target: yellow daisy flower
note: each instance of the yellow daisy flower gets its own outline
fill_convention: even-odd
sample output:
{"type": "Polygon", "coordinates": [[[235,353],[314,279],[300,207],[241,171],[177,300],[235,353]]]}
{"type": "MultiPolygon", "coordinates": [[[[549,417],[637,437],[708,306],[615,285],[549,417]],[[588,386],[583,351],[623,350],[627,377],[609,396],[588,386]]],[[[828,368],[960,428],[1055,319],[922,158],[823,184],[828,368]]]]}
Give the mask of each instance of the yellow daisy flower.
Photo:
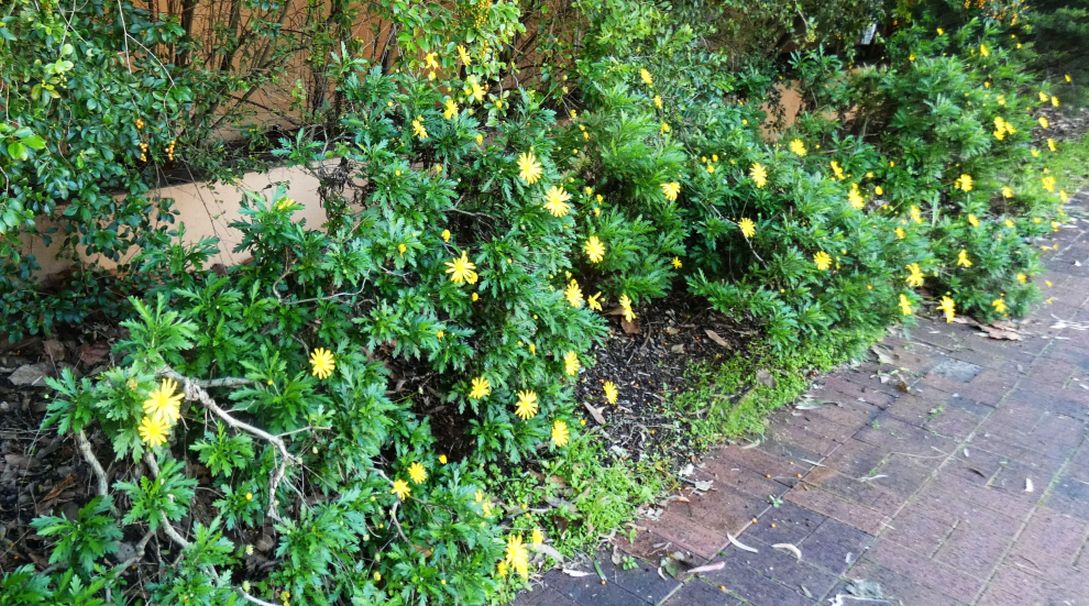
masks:
{"type": "Polygon", "coordinates": [[[422,464],[418,462],[413,462],[409,467],[408,472],[409,476],[413,483],[418,484],[422,484],[427,479],[428,475],[426,470],[422,464]]]}
{"type": "Polygon", "coordinates": [[[138,432],[141,439],[146,446],[150,448],[156,448],[166,442],[169,426],[165,419],[152,416],[144,416],[141,420],[138,427],[138,432]]]}
{"type": "Polygon", "coordinates": [[[551,433],[551,440],[554,445],[558,447],[562,447],[568,444],[570,435],[568,427],[565,421],[561,420],[555,420],[552,426],[551,433]]]}
{"type": "Polygon", "coordinates": [[[944,314],[947,323],[953,323],[955,316],[955,302],[948,296],[943,296],[939,303],[939,308],[944,314]]]}
{"type": "Polygon", "coordinates": [[[857,210],[861,210],[865,205],[865,201],[860,191],[858,184],[852,182],[850,191],[848,194],[848,201],[851,206],[857,210]]]}
{"type": "Polygon", "coordinates": [[[561,188],[552,185],[546,192],[545,197],[545,207],[547,211],[555,217],[562,217],[568,214],[569,210],[569,206],[570,194],[561,188]]]}
{"type": "Polygon", "coordinates": [[[451,98],[447,98],[444,103],[444,108],[443,115],[445,119],[450,120],[457,116],[459,109],[457,102],[451,98]]]}
{"type": "Polygon", "coordinates": [[[411,123],[414,134],[421,140],[426,140],[429,136],[427,131],[422,122],[422,117],[417,117],[411,123]]]}
{"type": "Polygon", "coordinates": [[[517,160],[517,164],[519,169],[519,176],[522,181],[529,185],[534,184],[539,181],[543,173],[543,167],[536,158],[532,151],[520,154],[517,160]]]}
{"type": "Polygon", "coordinates": [[[962,249],[958,252],[958,256],[956,264],[961,267],[966,268],[970,268],[973,264],[969,257],[968,253],[966,249],[962,249]]]}
{"type": "Polygon", "coordinates": [[[838,180],[843,180],[846,176],[842,167],[835,159],[830,162],[830,166],[833,172],[834,177],[838,180]]]}
{"type": "Polygon", "coordinates": [[[645,68],[640,68],[640,77],[643,82],[649,87],[653,87],[653,78],[650,72],[645,68]]]}
{"type": "Polygon", "coordinates": [[[491,392],[491,388],[490,383],[487,378],[482,376],[473,378],[471,382],[471,388],[469,394],[470,399],[478,400],[488,396],[491,392]]]}
{"type": "Polygon", "coordinates": [[[578,356],[575,351],[569,351],[564,355],[565,374],[572,376],[577,374],[581,366],[578,356]]]}
{"type": "Polygon", "coordinates": [[[319,379],[325,379],[329,377],[335,369],[335,359],[332,352],[324,348],[316,348],[311,354],[309,360],[312,367],[312,374],[319,379]]]}
{"type": "Polygon", "coordinates": [[[604,244],[596,235],[591,235],[584,244],[584,250],[591,263],[597,264],[603,260],[606,248],[604,244]]]}
{"type": "Polygon", "coordinates": [[[624,321],[633,322],[637,317],[632,308],[632,301],[626,294],[622,294],[619,300],[619,304],[621,308],[624,321]]]}
{"type": "Polygon", "coordinates": [[[899,305],[902,315],[907,316],[912,315],[913,311],[910,299],[904,294],[902,292],[899,296],[899,305]]]}
{"type": "Polygon", "coordinates": [[[907,268],[910,272],[906,280],[907,285],[913,287],[919,287],[923,285],[924,281],[924,276],[918,263],[912,263],[907,266],[907,268]]]}
{"type": "Polygon", "coordinates": [[[755,223],[751,219],[746,217],[739,220],[738,222],[738,226],[741,232],[746,239],[751,239],[755,235],[756,229],[755,223]]]}
{"type": "Polygon", "coordinates": [[[750,166],[749,175],[750,177],[758,188],[763,188],[767,182],[767,170],[761,163],[754,163],[750,166]]]}
{"type": "Polygon", "coordinates": [[[603,384],[603,389],[605,400],[610,404],[617,404],[619,392],[616,384],[610,380],[606,380],[603,384]]]}
{"type": "Polygon", "coordinates": [[[671,202],[677,200],[681,187],[679,183],[675,181],[672,182],[662,183],[660,187],[666,199],[671,202]]]}
{"type": "Polygon", "coordinates": [[[402,479],[397,478],[392,483],[391,494],[396,495],[400,501],[404,501],[411,493],[411,489],[408,483],[402,479]]]}
{"type": "Polygon", "coordinates": [[[508,537],[504,559],[501,563],[505,564],[524,579],[528,579],[529,575],[529,553],[523,542],[521,534],[513,534],[508,537]]]}
{"type": "Polygon", "coordinates": [[[180,405],[183,399],[183,394],[177,392],[177,383],[169,378],[164,378],[156,389],[150,393],[143,403],[144,414],[164,422],[168,427],[178,421],[180,417],[180,405]]]}
{"type": "Polygon", "coordinates": [[[580,308],[584,305],[583,295],[580,287],[576,280],[572,279],[568,284],[564,291],[564,296],[571,306],[576,308],[580,308]]]}
{"type": "Polygon", "coordinates": [[[539,410],[538,397],[535,392],[528,390],[518,392],[518,399],[515,410],[515,414],[523,420],[527,420],[533,418],[539,410]]]}
{"type": "Polygon", "coordinates": [[[446,268],[446,273],[450,274],[450,280],[456,284],[461,284],[465,282],[469,284],[475,284],[478,280],[478,274],[474,271],[476,267],[474,263],[467,258],[467,252],[462,251],[461,256],[453,259],[445,263],[446,268]]]}

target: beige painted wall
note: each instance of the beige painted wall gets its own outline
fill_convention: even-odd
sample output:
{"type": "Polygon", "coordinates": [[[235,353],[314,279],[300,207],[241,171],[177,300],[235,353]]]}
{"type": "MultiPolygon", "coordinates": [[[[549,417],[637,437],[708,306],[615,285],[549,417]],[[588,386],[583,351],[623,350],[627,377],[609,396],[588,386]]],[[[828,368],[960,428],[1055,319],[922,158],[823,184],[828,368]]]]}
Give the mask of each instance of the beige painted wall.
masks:
{"type": "MultiPolygon", "coordinates": [[[[246,260],[246,256],[230,252],[241,241],[241,233],[228,225],[241,218],[240,205],[246,191],[253,191],[271,197],[281,182],[286,188],[286,194],[301,204],[304,208],[295,215],[296,219],[312,226],[321,226],[327,218],[319,202],[317,179],[302,168],[294,167],[281,167],[265,172],[245,173],[237,183],[227,185],[197,182],[161,188],[151,192],[150,197],[172,198],[178,214],[176,224],[184,224],[186,229],[184,241],[194,243],[205,237],[217,237],[220,241],[220,253],[211,261],[228,265],[236,264],[246,260]]],[[[56,258],[60,245],[56,242],[49,246],[36,239],[24,238],[25,251],[34,254],[41,266],[39,276],[44,277],[64,271],[70,267],[69,261],[56,258]]],[[[84,260],[96,262],[109,270],[117,265],[96,255],[81,255],[84,260]]]]}

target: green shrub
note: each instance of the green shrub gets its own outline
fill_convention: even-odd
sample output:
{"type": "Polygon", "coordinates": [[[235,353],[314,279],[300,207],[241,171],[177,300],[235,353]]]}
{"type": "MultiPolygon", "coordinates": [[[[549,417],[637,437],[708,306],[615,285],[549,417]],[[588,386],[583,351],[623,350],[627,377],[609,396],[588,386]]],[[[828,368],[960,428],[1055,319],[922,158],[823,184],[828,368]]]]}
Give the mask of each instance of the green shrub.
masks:
{"type": "Polygon", "coordinates": [[[77,323],[93,309],[107,306],[117,297],[105,286],[101,271],[78,272],[56,297],[37,282],[38,259],[24,252],[24,238],[59,243],[60,259],[73,262],[83,254],[120,262],[132,247],[156,248],[170,242],[170,200],[148,196],[148,177],[153,165],[173,159],[179,122],[192,99],[192,90],[176,70],[147,52],[126,53],[131,48],[143,49],[180,41],[176,23],[151,20],[146,11],[125,7],[126,36],[119,36],[116,27],[121,3],[93,0],[72,11],[51,1],[17,0],[0,9],[0,86],[5,90],[4,109],[11,122],[0,125],[0,171],[3,175],[3,200],[0,204],[0,302],[8,338],[52,331],[57,323],[77,323]]]}
{"type": "MultiPolygon", "coordinates": [[[[641,0],[574,3],[575,31],[543,42],[539,52],[553,62],[534,76],[544,91],[520,86],[514,56],[526,27],[515,3],[383,4],[375,10],[396,24],[399,51],[374,64],[345,51],[322,58],[323,78],[335,87],[340,110],[319,139],[304,129],[275,152],[282,161],[306,167],[318,177],[326,219],[321,227],[298,221],[299,204],[280,191],[246,196],[236,252],[251,260],[221,272],[204,271],[213,245],[182,246],[158,234],[139,260],[149,292],[135,299],[112,367],[91,378],[62,373],[44,424],[76,439],[95,472],[99,494],[72,520],[47,515],[34,522],[62,573],[20,568],[1,577],[4,594],[37,601],[194,603],[480,603],[524,585],[532,568],[549,563],[555,544],[566,551],[623,522],[659,485],[633,464],[600,465],[605,455],[595,433],[580,431],[573,384],[613,314],[634,322],[638,304],[681,288],[761,330],[748,366],[738,357],[721,367],[706,389],[744,391],[732,402],[692,411],[700,436],[761,430],[763,414],[804,390],[807,373],[842,361],[891,324],[937,307],[990,319],[1021,313],[1036,294],[1030,278],[1039,271],[1036,240],[1061,220],[1062,186],[1052,179],[1036,110],[1054,94],[1031,84],[1008,23],[935,4],[904,12],[875,41],[881,60],[850,69],[851,57],[817,45],[795,52],[782,72],[770,71],[764,58],[732,71],[736,59],[706,43],[715,25],[683,23],[685,12],[641,0]],[[769,110],[761,105],[782,77],[799,81],[808,111],[776,138],[764,132],[769,110]],[[143,568],[151,542],[172,567],[143,568]],[[120,562],[121,537],[138,537],[135,554],[120,562]],[[752,382],[759,366],[772,380],[752,382]]],[[[43,151],[33,129],[4,132],[8,150],[43,151]]]]}

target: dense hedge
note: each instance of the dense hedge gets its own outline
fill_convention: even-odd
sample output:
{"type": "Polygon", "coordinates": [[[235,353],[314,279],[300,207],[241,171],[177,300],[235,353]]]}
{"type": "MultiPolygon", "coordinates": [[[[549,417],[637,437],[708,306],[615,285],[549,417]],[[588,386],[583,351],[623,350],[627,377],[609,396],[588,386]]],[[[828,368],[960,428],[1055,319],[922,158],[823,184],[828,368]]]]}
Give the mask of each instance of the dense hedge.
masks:
{"type": "MultiPolygon", "coordinates": [[[[570,37],[557,36],[535,89],[520,87],[510,63],[524,21],[516,3],[382,4],[376,9],[398,26],[403,54],[389,67],[337,52],[324,73],[342,101],[335,128],[319,140],[302,131],[276,151],[282,161],[312,168],[321,180],[327,223],[310,226],[294,218],[300,204],[280,193],[249,195],[238,228],[251,262],[220,272],[202,271],[211,250],[149,241],[147,294],[134,299],[114,368],[94,377],[60,376],[44,425],[75,436],[88,459],[109,458],[109,473],[97,466],[100,493],[73,520],[47,515],[34,522],[39,534],[54,540],[50,572],[27,567],[3,576],[0,602],[155,603],[481,603],[524,581],[558,554],[548,545],[577,532],[581,505],[543,499],[560,482],[584,493],[625,480],[597,469],[593,434],[582,432],[572,386],[612,318],[638,322],[641,303],[685,290],[758,327],[772,353],[853,331],[863,335],[926,311],[994,319],[1020,314],[1036,296],[1037,238],[1058,227],[1066,195],[1046,167],[1054,143],[1040,109],[1059,102],[1049,85],[1034,83],[1021,57],[1019,16],[995,7],[875,7],[875,41],[861,55],[840,35],[838,53],[803,34],[789,60],[760,59],[746,68],[709,42],[733,24],[730,12],[695,24],[700,12],[628,0],[574,3],[570,37]],[[795,124],[768,141],[763,103],[786,77],[798,82],[808,106],[795,124]],[[538,482],[533,502],[514,501],[511,485],[538,482]],[[123,536],[137,549],[123,560],[116,552],[123,536]],[[253,553],[266,536],[276,547],[253,553]]],[[[36,153],[54,149],[47,116],[21,138],[36,153]]],[[[5,172],[29,168],[10,147],[5,172]]],[[[132,158],[113,165],[120,178],[136,168],[132,158]]],[[[617,394],[605,384],[600,400],[614,403],[617,394]]]]}

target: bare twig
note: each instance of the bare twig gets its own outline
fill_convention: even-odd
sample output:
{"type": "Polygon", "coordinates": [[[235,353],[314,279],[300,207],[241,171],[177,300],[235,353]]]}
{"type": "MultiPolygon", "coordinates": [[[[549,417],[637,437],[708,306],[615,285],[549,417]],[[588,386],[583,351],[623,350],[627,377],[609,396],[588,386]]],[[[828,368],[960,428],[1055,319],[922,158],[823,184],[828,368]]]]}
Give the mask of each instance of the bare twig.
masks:
{"type": "Polygon", "coordinates": [[[257,604],[260,606],[281,606],[278,604],[262,600],[256,597],[241,589],[238,589],[239,592],[243,598],[252,603],[257,604]]]}
{"type": "Polygon", "coordinates": [[[243,378],[226,377],[222,378],[205,380],[197,380],[189,379],[195,384],[201,387],[206,388],[237,387],[255,383],[255,381],[243,378]]]}
{"type": "Polygon", "coordinates": [[[105,470],[94,454],[90,444],[83,430],[76,432],[76,439],[79,450],[84,459],[92,469],[97,479],[97,491],[100,496],[106,497],[108,494],[108,479],[105,470]]]}
{"type": "Polygon", "coordinates": [[[284,441],[280,437],[276,436],[236,418],[221,408],[199,382],[182,375],[169,367],[165,367],[156,374],[174,379],[181,385],[186,399],[198,402],[211,412],[230,426],[238,430],[243,431],[266,441],[276,447],[280,454],[280,459],[275,469],[270,472],[269,491],[269,501],[267,514],[272,520],[281,521],[276,508],[276,492],[286,473],[286,466],[289,461],[297,463],[297,459],[289,452],[284,441]]]}
{"type": "Polygon", "coordinates": [[[155,536],[155,532],[148,531],[136,545],[134,555],[118,565],[114,572],[115,576],[120,576],[124,571],[142,559],[144,555],[147,545],[151,538],[155,536]]]}
{"type": "Polygon", "coordinates": [[[173,526],[170,522],[165,513],[161,514],[162,528],[165,534],[174,542],[183,549],[187,548],[191,543],[181,535],[173,526]]]}

